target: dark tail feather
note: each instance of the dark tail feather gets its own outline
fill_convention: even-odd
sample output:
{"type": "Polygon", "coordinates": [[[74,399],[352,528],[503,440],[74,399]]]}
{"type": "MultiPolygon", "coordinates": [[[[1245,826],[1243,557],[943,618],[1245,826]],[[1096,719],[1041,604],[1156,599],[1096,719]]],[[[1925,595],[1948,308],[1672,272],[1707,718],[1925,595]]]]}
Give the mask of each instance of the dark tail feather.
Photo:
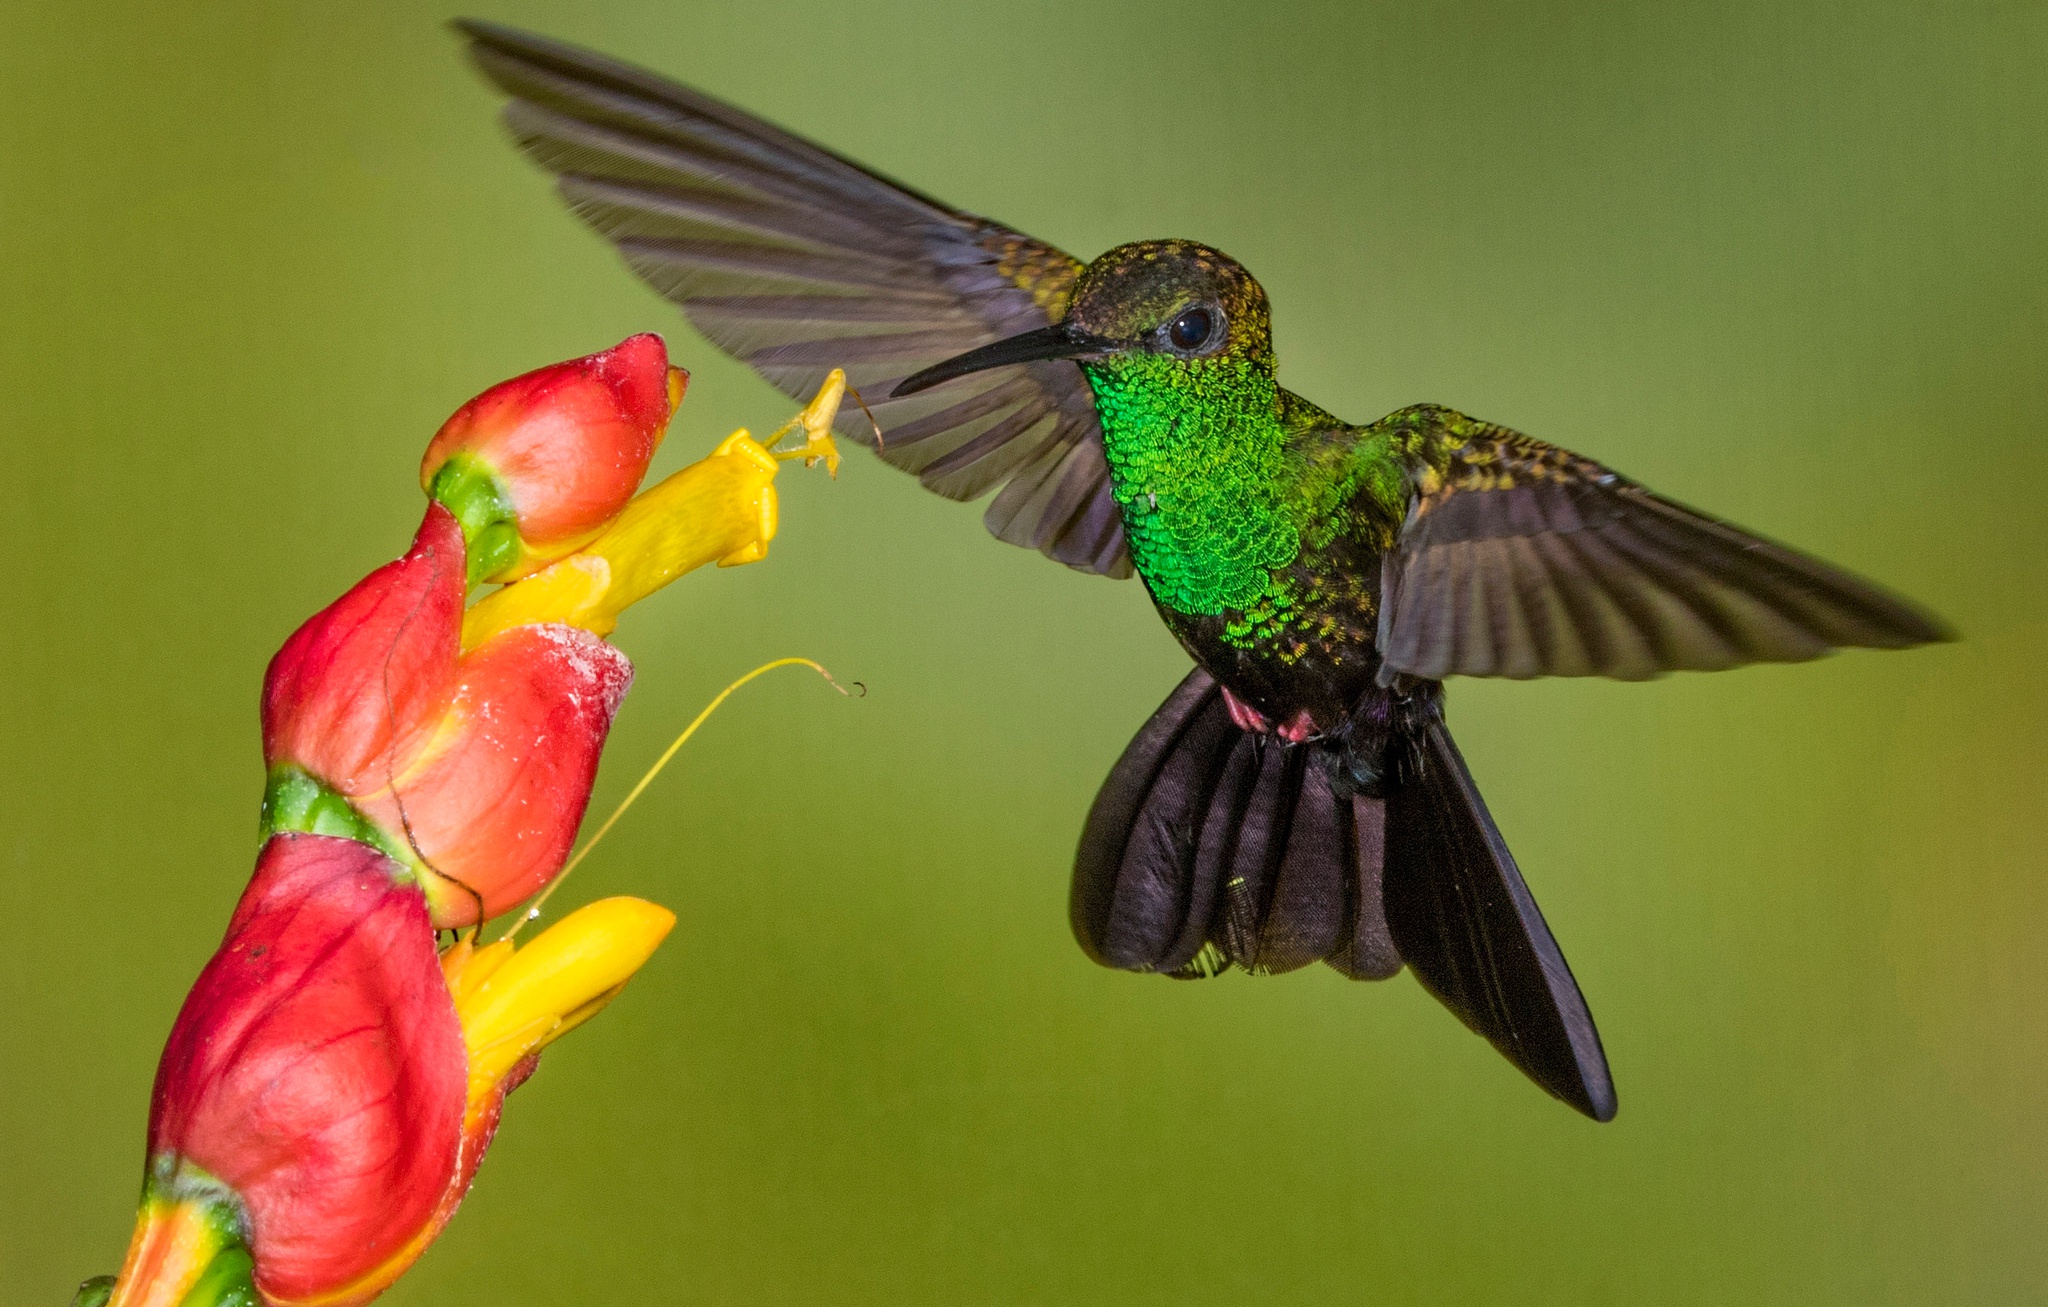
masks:
{"type": "Polygon", "coordinates": [[[1611,1119],[1618,1105],[1598,1034],[1573,976],[1441,720],[1433,720],[1423,736],[1420,774],[1393,788],[1386,801],[1384,902],[1387,922],[1400,955],[1429,990],[1545,1090],[1599,1122],[1611,1119]]]}
{"type": "Polygon", "coordinates": [[[1284,972],[1324,958],[1356,978],[1384,978],[1401,968],[1381,910],[1377,800],[1354,799],[1336,786],[1334,754],[1242,731],[1232,724],[1214,679],[1197,667],[1132,740],[1097,796],[1080,841],[1070,903],[1072,927],[1085,952],[1101,964],[1131,970],[1202,976],[1231,965],[1258,972],[1284,972]],[[1362,838],[1355,817],[1362,803],[1369,819],[1362,838]]]}
{"type": "Polygon", "coordinates": [[[1347,800],[1339,794],[1340,818],[1348,816],[1350,862],[1347,867],[1347,922],[1351,923],[1325,962],[1348,977],[1357,980],[1382,980],[1399,973],[1403,964],[1386,921],[1382,890],[1385,841],[1385,806],[1382,798],[1354,793],[1347,800]],[[1340,810],[1348,802],[1349,814],[1340,810]]]}
{"type": "Polygon", "coordinates": [[[1098,793],[1080,840],[1070,901],[1071,926],[1085,953],[1103,965],[1134,971],[1174,971],[1187,963],[1201,947],[1214,902],[1214,882],[1198,888],[1193,873],[1195,846],[1210,796],[1239,732],[1232,724],[1214,678],[1197,666],[1131,741],[1098,793]]]}
{"type": "Polygon", "coordinates": [[[1106,966],[1192,977],[1237,966],[1252,972],[1283,972],[1320,959],[1353,979],[1384,979],[1408,964],[1426,988],[1548,1092],[1599,1121],[1613,1117],[1616,1098],[1596,1030],[1574,980],[1441,719],[1430,717],[1415,742],[1420,766],[1381,797],[1358,793],[1344,778],[1334,746],[1289,744],[1235,727],[1214,679],[1197,667],[1129,744],[1095,799],[1078,849],[1070,908],[1073,929],[1087,955],[1106,966]]]}

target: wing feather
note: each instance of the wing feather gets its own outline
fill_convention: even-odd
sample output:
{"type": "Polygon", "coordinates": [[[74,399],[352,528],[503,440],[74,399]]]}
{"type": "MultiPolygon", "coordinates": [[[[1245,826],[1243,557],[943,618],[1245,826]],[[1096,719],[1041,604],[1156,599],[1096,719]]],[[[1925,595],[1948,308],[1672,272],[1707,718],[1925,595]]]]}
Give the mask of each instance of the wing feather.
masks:
{"type": "Polygon", "coordinates": [[[840,431],[949,498],[971,499],[1001,487],[985,518],[998,538],[1035,548],[1072,567],[1118,577],[1132,574],[1091,396],[1079,368],[1066,361],[1028,363],[961,380],[935,395],[891,398],[895,383],[928,365],[1004,337],[1050,324],[1063,312],[1081,264],[1052,247],[934,200],[731,106],[645,70],[499,25],[462,20],[474,63],[511,99],[503,120],[519,147],[557,178],[559,192],[575,214],[614,244],[632,271],[680,308],[699,331],[789,395],[807,399],[831,368],[842,366],[884,434],[878,445],[859,405],[841,414],[840,431]]]}
{"type": "Polygon", "coordinates": [[[1715,670],[1745,663],[1810,659],[1838,647],[1898,648],[1952,637],[1938,619],[1870,582],[1652,493],[1589,459],[1447,410],[1418,406],[1374,425],[1394,433],[1417,490],[1394,546],[1383,558],[1379,638],[1385,682],[1402,673],[1419,677],[1587,675],[1639,680],[1673,670],[1715,670]]]}
{"type": "Polygon", "coordinates": [[[950,499],[970,501],[1015,474],[1019,466],[1036,455],[1053,424],[1043,405],[1034,401],[1021,406],[968,441],[964,441],[924,467],[919,478],[926,487],[950,499]]]}

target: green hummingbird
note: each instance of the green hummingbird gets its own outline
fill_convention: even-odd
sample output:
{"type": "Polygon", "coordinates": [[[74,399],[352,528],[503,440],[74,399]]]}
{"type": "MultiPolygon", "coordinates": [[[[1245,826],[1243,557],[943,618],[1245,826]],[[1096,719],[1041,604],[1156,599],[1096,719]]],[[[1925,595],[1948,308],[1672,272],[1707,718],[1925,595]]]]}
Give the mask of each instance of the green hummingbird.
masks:
{"type": "Polygon", "coordinates": [[[1107,966],[1179,977],[1283,972],[1321,960],[1352,979],[1385,979],[1405,967],[1543,1089],[1598,1121],[1615,1114],[1616,1093],[1588,1006],[1444,724],[1442,681],[1449,676],[1649,678],[1665,671],[1808,659],[1840,646],[1899,648],[1950,638],[1938,619],[1868,582],[1652,493],[1586,457],[1442,407],[1417,404],[1365,425],[1348,424],[1278,385],[1266,293],[1244,267],[1212,248],[1182,239],[1126,243],[1086,263],[1007,227],[954,209],[711,97],[621,62],[489,23],[461,21],[475,63],[511,99],[504,120],[520,147],[557,177],[562,198],[709,339],[797,398],[841,365],[872,412],[849,414],[842,431],[950,499],[996,494],[984,517],[993,534],[1086,572],[1138,578],[1196,666],[1134,738],[1103,784],[1081,834],[1069,902],[1073,930],[1088,956],[1107,966]]]}

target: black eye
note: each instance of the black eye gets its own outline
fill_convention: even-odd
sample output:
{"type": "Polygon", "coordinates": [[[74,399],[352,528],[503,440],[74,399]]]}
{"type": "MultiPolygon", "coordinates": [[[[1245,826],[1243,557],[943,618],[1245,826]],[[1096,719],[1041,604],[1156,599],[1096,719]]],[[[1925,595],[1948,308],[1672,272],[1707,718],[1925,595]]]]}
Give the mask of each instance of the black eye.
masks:
{"type": "Polygon", "coordinates": [[[1193,351],[1199,348],[1209,340],[1215,324],[1215,316],[1209,308],[1197,307],[1183,312],[1170,324],[1167,335],[1172,345],[1178,350],[1193,351]]]}

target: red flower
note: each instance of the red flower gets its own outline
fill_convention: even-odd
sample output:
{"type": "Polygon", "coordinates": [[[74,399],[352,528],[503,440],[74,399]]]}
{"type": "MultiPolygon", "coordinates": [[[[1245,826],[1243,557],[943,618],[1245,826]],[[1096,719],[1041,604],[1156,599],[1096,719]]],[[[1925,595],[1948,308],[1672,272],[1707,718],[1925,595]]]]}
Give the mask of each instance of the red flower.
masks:
{"type": "Polygon", "coordinates": [[[410,553],[374,573],[292,635],[270,665],[263,697],[265,754],[272,776],[264,807],[266,831],[293,830],[364,838],[416,870],[427,890],[437,926],[463,925],[502,912],[536,891],[563,865],[582,817],[612,717],[632,680],[626,656],[587,630],[551,623],[512,625],[462,653],[463,545],[453,517],[440,505],[431,505],[410,553]]]}
{"type": "Polygon", "coordinates": [[[787,459],[838,461],[829,433],[844,381],[836,372],[804,412],[761,445],[742,431],[629,505],[684,383],[656,337],[642,335],[606,352],[507,382],[466,405],[437,436],[422,472],[432,501],[408,554],[375,572],[292,634],[269,667],[263,697],[265,847],[221,948],[194,986],[166,1047],[152,1103],[149,1169],[139,1221],[121,1274],[85,1284],[75,1303],[99,1307],[345,1307],[372,1299],[418,1257],[457,1208],[495,1129],[505,1094],[530,1074],[540,1048],[603,1008],[668,933],[674,916],[638,899],[607,899],[574,912],[523,948],[464,940],[436,958],[435,929],[499,914],[540,889],[565,864],[631,664],[603,640],[623,609],[697,566],[758,561],[776,532],[776,467],[787,459]],[[556,560],[464,611],[474,580],[518,576],[556,560]],[[804,447],[780,451],[780,436],[801,426],[804,447]]]}
{"type": "Polygon", "coordinates": [[[459,518],[472,547],[470,579],[511,580],[572,551],[595,536],[631,499],[687,386],[687,374],[668,365],[664,341],[657,335],[641,333],[602,353],[546,367],[494,386],[460,408],[432,440],[421,465],[421,485],[459,518]]]}
{"type": "Polygon", "coordinates": [[[220,949],[204,970],[177,1018],[158,1070],[149,1131],[149,1173],[140,1219],[120,1276],[107,1290],[115,1307],[197,1307],[251,1301],[234,1293],[253,1287],[271,1307],[344,1307],[374,1298],[416,1260],[458,1208],[496,1129],[504,1097],[531,1073],[541,1048],[600,1009],[651,954],[674,922],[668,911],[635,899],[608,900],[580,909],[516,952],[508,942],[437,958],[424,902],[400,866],[358,840],[286,834],[267,843],[220,949]]]}
{"type": "Polygon", "coordinates": [[[311,1298],[360,1279],[401,1251],[432,1219],[456,1177],[462,1151],[466,1080],[461,1026],[441,975],[424,899],[388,858],[355,840],[284,834],[266,845],[219,949],[188,996],[160,1061],[149,1128],[152,1188],[170,1197],[210,1179],[230,1191],[245,1211],[261,1289],[273,1302],[311,1298]]]}

